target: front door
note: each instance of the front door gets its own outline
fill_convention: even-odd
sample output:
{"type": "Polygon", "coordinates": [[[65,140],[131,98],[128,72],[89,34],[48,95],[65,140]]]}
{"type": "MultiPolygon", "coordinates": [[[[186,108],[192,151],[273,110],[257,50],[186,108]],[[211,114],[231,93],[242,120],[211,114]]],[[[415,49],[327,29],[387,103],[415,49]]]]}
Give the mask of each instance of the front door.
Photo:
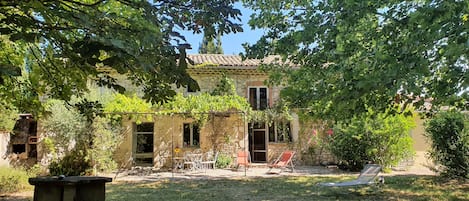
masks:
{"type": "Polygon", "coordinates": [[[266,162],[267,160],[267,133],[266,124],[264,123],[250,123],[249,126],[249,148],[251,155],[252,162],[266,162]]]}

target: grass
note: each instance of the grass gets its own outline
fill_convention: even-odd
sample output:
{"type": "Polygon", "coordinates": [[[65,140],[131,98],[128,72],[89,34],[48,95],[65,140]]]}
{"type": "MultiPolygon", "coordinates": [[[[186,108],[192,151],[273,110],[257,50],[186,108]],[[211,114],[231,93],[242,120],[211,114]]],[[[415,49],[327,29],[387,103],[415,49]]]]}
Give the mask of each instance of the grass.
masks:
{"type": "Polygon", "coordinates": [[[2,167],[4,166],[0,167],[0,195],[19,191],[23,191],[32,190],[33,188],[28,182],[28,178],[33,175],[32,174],[28,174],[28,172],[22,169],[11,168],[9,167],[2,167]]]}
{"type": "MultiPolygon", "coordinates": [[[[442,181],[439,177],[433,176],[386,176],[384,185],[380,187],[342,188],[323,187],[316,184],[320,182],[324,182],[354,179],[354,177],[347,176],[335,177],[309,176],[293,177],[286,177],[260,178],[246,178],[207,180],[193,179],[165,179],[149,182],[114,182],[106,184],[106,201],[151,201],[155,200],[180,201],[209,201],[213,200],[230,201],[276,201],[285,200],[289,201],[306,200],[421,200],[469,200],[469,181],[442,181]]],[[[32,201],[32,191],[28,193],[11,194],[6,197],[0,196],[0,200],[17,201],[32,201]]]]}
{"type": "Polygon", "coordinates": [[[124,201],[175,200],[188,200],[195,201],[216,200],[229,201],[248,200],[252,201],[263,200],[267,201],[284,200],[385,200],[469,200],[469,183],[465,182],[451,181],[449,182],[439,181],[438,177],[432,176],[390,176],[385,178],[386,182],[384,186],[378,188],[374,187],[350,188],[338,188],[324,187],[316,185],[319,182],[353,179],[352,177],[330,177],[304,176],[299,177],[254,178],[238,179],[198,180],[169,179],[152,182],[114,182],[107,185],[106,200],[111,201],[115,200],[124,201]]]}

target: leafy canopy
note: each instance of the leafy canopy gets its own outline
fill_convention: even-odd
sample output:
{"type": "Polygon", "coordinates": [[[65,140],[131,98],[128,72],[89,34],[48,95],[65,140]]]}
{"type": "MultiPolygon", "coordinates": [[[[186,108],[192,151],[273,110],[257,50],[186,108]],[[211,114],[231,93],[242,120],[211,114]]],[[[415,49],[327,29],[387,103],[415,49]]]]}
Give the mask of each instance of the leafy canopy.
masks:
{"type": "Polygon", "coordinates": [[[2,95],[19,87],[23,87],[34,95],[27,100],[36,101],[42,96],[69,101],[73,95],[82,96],[87,90],[87,81],[94,81],[100,86],[112,88],[120,92],[125,90],[109,72],[126,75],[133,83],[142,86],[146,99],[152,102],[164,101],[175,94],[169,85],[185,86],[195,83],[186,72],[185,59],[185,51],[189,46],[182,35],[177,31],[188,30],[198,33],[203,32],[212,37],[217,33],[226,33],[243,31],[238,23],[240,11],[233,8],[234,0],[194,1],[187,0],[165,1],[83,0],[33,1],[0,1],[0,8],[0,70],[0,99],[12,97],[2,95]],[[27,79],[21,82],[17,81],[20,73],[27,73],[27,79]]]}
{"type": "Polygon", "coordinates": [[[271,68],[275,72],[283,72],[287,76],[276,76],[274,82],[287,81],[289,85],[281,94],[296,107],[312,109],[312,113],[323,118],[346,119],[357,113],[365,113],[367,106],[382,112],[396,101],[401,102],[422,104],[425,99],[432,98],[433,105],[457,105],[466,100],[469,85],[468,72],[469,32],[469,4],[465,1],[388,1],[358,0],[344,1],[338,0],[290,1],[244,0],[245,5],[257,11],[251,16],[250,25],[254,28],[266,29],[265,35],[256,43],[251,45],[245,44],[247,57],[264,57],[270,54],[279,54],[301,67],[296,71],[283,67],[271,68]]]}

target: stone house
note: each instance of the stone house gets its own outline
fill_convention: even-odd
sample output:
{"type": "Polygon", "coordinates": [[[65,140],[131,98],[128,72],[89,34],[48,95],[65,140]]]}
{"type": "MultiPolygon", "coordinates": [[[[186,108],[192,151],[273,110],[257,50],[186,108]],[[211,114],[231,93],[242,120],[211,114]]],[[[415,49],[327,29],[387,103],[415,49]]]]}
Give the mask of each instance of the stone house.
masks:
{"type": "MultiPolygon", "coordinates": [[[[326,133],[329,129],[327,122],[314,122],[302,118],[293,111],[288,122],[283,121],[270,123],[249,122],[242,111],[232,111],[223,113],[216,112],[209,114],[210,120],[203,125],[196,124],[193,119],[184,114],[160,115],[152,115],[151,121],[147,119],[140,123],[124,120],[123,125],[125,131],[121,143],[115,152],[115,158],[120,167],[130,167],[136,165],[152,166],[157,169],[170,168],[173,164],[173,158],[182,156],[185,151],[200,149],[204,152],[213,151],[225,154],[234,158],[238,150],[248,150],[253,163],[268,163],[277,158],[282,151],[287,149],[296,151],[295,164],[313,164],[334,162],[334,157],[321,147],[317,145],[313,151],[311,147],[311,138],[318,132],[326,133]]],[[[185,95],[196,95],[203,92],[211,92],[219,82],[223,74],[233,80],[238,95],[246,98],[253,110],[264,110],[273,106],[279,99],[282,86],[268,86],[264,83],[268,78],[268,74],[258,69],[260,64],[274,64],[279,61],[276,56],[268,57],[263,60],[249,59],[243,61],[240,56],[234,55],[203,54],[188,55],[189,66],[187,70],[190,75],[199,85],[201,91],[195,91],[189,88],[180,88],[174,90],[185,95]]],[[[10,154],[22,148],[18,143],[26,146],[22,152],[29,153],[28,158],[41,157],[35,151],[37,142],[36,133],[41,133],[35,130],[28,138],[14,139],[10,142],[10,154]]],[[[418,156],[423,156],[428,147],[423,132],[422,121],[417,119],[418,127],[410,133],[416,141],[414,146],[418,156]]],[[[39,146],[37,151],[41,151],[39,146]]]]}
{"type": "Polygon", "coordinates": [[[37,122],[31,114],[18,114],[19,118],[17,119],[12,132],[0,131],[0,166],[7,166],[11,164],[22,165],[31,165],[37,163],[38,151],[38,147],[37,145],[38,141],[37,122]]]}
{"type": "MultiPolygon", "coordinates": [[[[323,148],[317,145],[313,151],[311,147],[311,137],[318,132],[326,133],[329,129],[327,122],[314,122],[300,118],[294,111],[289,122],[276,122],[270,123],[248,122],[242,112],[237,111],[231,113],[219,114],[211,114],[211,120],[204,125],[195,125],[193,119],[187,118],[180,114],[153,116],[153,121],[147,121],[138,125],[133,121],[123,122],[127,131],[122,142],[116,153],[116,157],[120,163],[128,167],[134,165],[148,165],[157,168],[167,168],[172,166],[172,158],[182,156],[183,152],[200,148],[204,153],[211,150],[225,153],[235,158],[237,150],[249,150],[252,163],[268,163],[275,159],[284,150],[293,150],[297,153],[294,160],[296,164],[313,164],[335,162],[335,158],[323,148]]],[[[268,86],[264,83],[268,78],[268,74],[259,70],[259,64],[274,64],[279,61],[277,57],[272,56],[261,60],[252,59],[242,60],[241,56],[233,55],[207,54],[188,55],[190,65],[187,70],[190,75],[199,85],[201,91],[195,91],[189,88],[181,89],[176,89],[176,91],[185,95],[196,95],[202,92],[209,92],[213,91],[223,74],[232,79],[236,88],[237,94],[246,98],[253,110],[264,110],[274,105],[279,99],[282,86],[268,86]]],[[[422,122],[415,120],[421,124],[410,133],[416,141],[415,146],[418,155],[423,153],[428,147],[423,137],[422,122]]]]}
{"type": "MultiPolygon", "coordinates": [[[[240,111],[233,111],[225,114],[212,114],[209,122],[201,126],[194,124],[193,120],[177,114],[153,117],[153,122],[146,122],[139,124],[130,121],[124,122],[124,126],[127,130],[123,142],[117,151],[116,158],[123,164],[130,160],[136,164],[149,165],[159,168],[170,166],[172,157],[180,155],[184,152],[199,148],[204,152],[211,150],[235,156],[238,150],[250,150],[252,163],[267,163],[277,157],[285,149],[298,149],[300,126],[298,118],[294,113],[290,122],[257,123],[247,122],[244,114],[240,111]],[[173,152],[176,147],[181,149],[180,153],[173,152]]],[[[175,90],[186,95],[196,95],[200,93],[213,91],[221,78],[223,74],[234,81],[237,94],[247,99],[253,110],[264,110],[274,105],[280,95],[281,86],[268,86],[264,83],[268,78],[268,74],[257,69],[261,63],[272,64],[279,62],[278,57],[269,57],[263,60],[249,59],[243,61],[241,57],[236,55],[204,54],[188,55],[189,64],[188,72],[193,79],[197,81],[201,91],[195,91],[189,88],[175,90]]],[[[297,159],[301,158],[300,150],[298,152],[297,159]]]]}

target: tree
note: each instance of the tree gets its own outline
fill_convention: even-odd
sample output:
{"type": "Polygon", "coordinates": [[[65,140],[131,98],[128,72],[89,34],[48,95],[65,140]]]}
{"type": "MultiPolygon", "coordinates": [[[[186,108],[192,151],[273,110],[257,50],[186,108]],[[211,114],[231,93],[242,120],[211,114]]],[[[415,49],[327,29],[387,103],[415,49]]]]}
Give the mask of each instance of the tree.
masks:
{"type": "Polygon", "coordinates": [[[216,45],[213,38],[207,35],[204,35],[202,42],[199,47],[198,53],[201,54],[223,54],[223,51],[221,41],[221,35],[219,34],[217,34],[216,45]]]}
{"type": "Polygon", "coordinates": [[[189,46],[178,30],[190,30],[196,33],[226,33],[242,31],[242,27],[233,20],[239,20],[240,11],[233,8],[234,0],[196,1],[183,0],[171,1],[136,1],[114,0],[107,1],[99,0],[78,0],[42,1],[33,0],[31,1],[0,1],[0,42],[1,48],[0,55],[4,55],[0,60],[0,97],[7,100],[17,97],[8,94],[21,88],[30,93],[32,97],[27,101],[39,103],[39,97],[54,98],[69,101],[72,96],[82,96],[87,90],[87,81],[94,81],[100,86],[112,88],[120,92],[125,90],[109,72],[126,75],[134,84],[141,85],[145,94],[144,98],[153,102],[165,101],[175,94],[169,85],[186,86],[195,82],[186,72],[185,51],[189,46]],[[24,80],[19,79],[21,74],[27,74],[24,80]]]}
{"type": "Polygon", "coordinates": [[[346,119],[358,113],[365,113],[367,107],[371,107],[377,112],[393,106],[395,102],[419,105],[430,99],[433,105],[457,105],[467,100],[469,81],[468,76],[469,26],[469,7],[466,1],[391,1],[355,0],[349,1],[329,0],[284,2],[280,1],[260,1],[244,0],[246,5],[256,11],[249,22],[252,27],[266,29],[266,34],[254,45],[245,44],[247,57],[261,58],[271,54],[279,54],[299,68],[298,70],[280,66],[271,66],[265,69],[271,70],[275,74],[282,73],[286,76],[276,76],[272,82],[287,81],[289,86],[281,93],[293,106],[310,109],[311,113],[322,118],[346,119]]]}

